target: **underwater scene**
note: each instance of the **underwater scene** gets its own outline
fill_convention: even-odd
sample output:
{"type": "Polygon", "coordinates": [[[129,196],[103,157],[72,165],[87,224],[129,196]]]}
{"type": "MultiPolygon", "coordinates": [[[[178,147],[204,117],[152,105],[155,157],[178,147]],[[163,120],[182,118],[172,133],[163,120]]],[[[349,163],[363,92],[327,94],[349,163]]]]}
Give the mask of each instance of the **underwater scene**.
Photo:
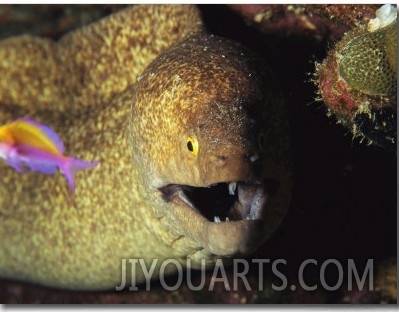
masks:
{"type": "Polygon", "coordinates": [[[397,6],[390,4],[281,4],[176,5],[64,4],[18,5],[2,4],[0,12],[0,304],[39,303],[126,304],[397,304],[397,6]]]}

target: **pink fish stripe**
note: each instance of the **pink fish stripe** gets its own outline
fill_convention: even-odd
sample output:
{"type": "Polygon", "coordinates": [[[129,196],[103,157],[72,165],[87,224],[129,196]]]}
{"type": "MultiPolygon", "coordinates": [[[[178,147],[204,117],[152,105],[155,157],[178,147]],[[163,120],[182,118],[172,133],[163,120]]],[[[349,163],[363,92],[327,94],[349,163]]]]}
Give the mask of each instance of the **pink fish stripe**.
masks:
{"type": "Polygon", "coordinates": [[[40,150],[29,146],[19,146],[17,152],[19,156],[20,161],[26,165],[30,169],[46,174],[55,174],[57,166],[65,176],[67,180],[70,190],[74,191],[75,187],[74,178],[74,173],[77,171],[95,167],[99,164],[96,162],[90,162],[71,157],[54,155],[45,151],[40,150]]]}

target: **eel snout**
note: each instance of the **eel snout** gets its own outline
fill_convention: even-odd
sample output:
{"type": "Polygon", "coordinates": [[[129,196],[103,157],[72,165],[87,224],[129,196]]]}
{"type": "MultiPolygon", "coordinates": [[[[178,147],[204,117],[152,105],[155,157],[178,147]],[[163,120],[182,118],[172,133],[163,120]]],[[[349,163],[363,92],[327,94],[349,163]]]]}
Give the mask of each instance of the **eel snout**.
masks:
{"type": "Polygon", "coordinates": [[[186,227],[188,232],[209,252],[218,256],[226,256],[240,254],[248,254],[257,248],[263,241],[265,227],[263,218],[270,198],[276,189],[276,183],[267,179],[261,181],[239,181],[223,182],[205,187],[196,187],[187,185],[169,184],[159,189],[163,199],[170,204],[172,213],[182,227],[186,227]]]}
{"type": "Polygon", "coordinates": [[[206,188],[176,185],[169,185],[160,189],[162,194],[169,202],[172,214],[177,221],[186,231],[191,238],[195,239],[204,250],[197,255],[202,258],[205,252],[219,256],[244,255],[256,250],[264,241],[265,226],[262,217],[267,205],[270,190],[267,186],[269,182],[265,181],[261,183],[238,182],[220,183],[206,188]]]}

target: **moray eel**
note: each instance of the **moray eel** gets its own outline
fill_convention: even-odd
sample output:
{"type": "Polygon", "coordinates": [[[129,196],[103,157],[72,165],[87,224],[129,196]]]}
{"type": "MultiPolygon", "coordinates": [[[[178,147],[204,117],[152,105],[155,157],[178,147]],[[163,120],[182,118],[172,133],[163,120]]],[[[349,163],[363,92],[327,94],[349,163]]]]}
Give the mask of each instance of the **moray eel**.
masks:
{"type": "MultiPolygon", "coordinates": [[[[63,138],[68,154],[101,163],[97,168],[76,174],[76,191],[71,194],[61,173],[50,177],[34,172],[19,174],[4,163],[0,163],[0,276],[64,288],[93,290],[113,289],[121,283],[121,259],[143,259],[149,268],[153,259],[159,259],[153,277],[157,276],[162,259],[176,259],[185,265],[189,258],[194,269],[199,267],[203,258],[210,267],[220,258],[225,259],[247,255],[268,239],[279,225],[289,205],[291,184],[291,166],[288,136],[288,121],[280,93],[270,70],[253,53],[236,43],[208,34],[204,28],[198,8],[188,5],[143,5],[128,8],[66,35],[57,42],[28,36],[9,38],[0,42],[0,125],[22,116],[28,116],[53,128],[63,138]]],[[[146,280],[138,266],[133,275],[137,283],[146,280]]],[[[173,274],[174,265],[166,267],[166,274],[173,274]]]]}

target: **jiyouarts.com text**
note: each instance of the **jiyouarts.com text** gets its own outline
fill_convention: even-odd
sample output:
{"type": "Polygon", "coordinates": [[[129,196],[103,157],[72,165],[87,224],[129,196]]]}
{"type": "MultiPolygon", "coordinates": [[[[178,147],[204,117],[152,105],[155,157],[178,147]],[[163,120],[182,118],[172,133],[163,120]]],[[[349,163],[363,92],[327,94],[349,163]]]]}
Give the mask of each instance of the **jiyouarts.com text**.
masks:
{"type": "Polygon", "coordinates": [[[229,267],[232,267],[233,282],[227,277],[225,265],[221,259],[217,260],[214,267],[210,269],[206,269],[205,264],[205,260],[201,260],[201,268],[199,269],[201,277],[199,283],[197,278],[194,286],[193,272],[198,270],[192,269],[191,259],[187,259],[187,263],[184,265],[175,259],[169,259],[162,261],[154,258],[150,263],[146,263],[143,259],[122,259],[121,264],[121,284],[115,287],[118,292],[128,287],[128,291],[137,291],[141,289],[151,290],[151,281],[155,276],[159,278],[160,283],[163,288],[169,291],[173,291],[182,286],[183,282],[193,291],[198,291],[206,288],[211,292],[214,288],[216,283],[221,283],[227,291],[233,290],[237,291],[239,282],[243,284],[249,292],[255,287],[251,287],[247,277],[249,271],[250,265],[256,268],[258,277],[257,290],[262,291],[264,288],[264,274],[266,266],[270,266],[274,278],[273,281],[278,280],[278,283],[272,283],[271,286],[275,291],[282,291],[288,289],[294,291],[299,287],[306,291],[314,291],[320,288],[330,291],[334,291],[343,286],[349,290],[356,289],[362,290],[365,287],[372,292],[373,288],[373,259],[368,259],[365,267],[361,269],[357,268],[353,259],[350,259],[344,264],[335,259],[329,259],[322,262],[312,259],[304,260],[300,265],[297,274],[297,283],[289,285],[287,277],[282,273],[285,265],[287,267],[287,261],[283,259],[277,259],[272,261],[269,259],[254,259],[250,260],[242,259],[233,259],[229,267]],[[318,274],[317,283],[306,280],[306,270],[312,266],[316,266],[318,274]],[[166,277],[170,271],[176,271],[177,277],[173,282],[167,281],[166,277]],[[141,271],[145,278],[145,282],[138,283],[136,280],[136,272],[141,271]],[[326,270],[334,270],[335,281],[326,278],[326,270]],[[205,277],[206,271],[212,275],[210,281],[209,285],[205,285],[205,277]],[[346,276],[346,285],[343,285],[344,281],[344,276],[346,276]]]}

